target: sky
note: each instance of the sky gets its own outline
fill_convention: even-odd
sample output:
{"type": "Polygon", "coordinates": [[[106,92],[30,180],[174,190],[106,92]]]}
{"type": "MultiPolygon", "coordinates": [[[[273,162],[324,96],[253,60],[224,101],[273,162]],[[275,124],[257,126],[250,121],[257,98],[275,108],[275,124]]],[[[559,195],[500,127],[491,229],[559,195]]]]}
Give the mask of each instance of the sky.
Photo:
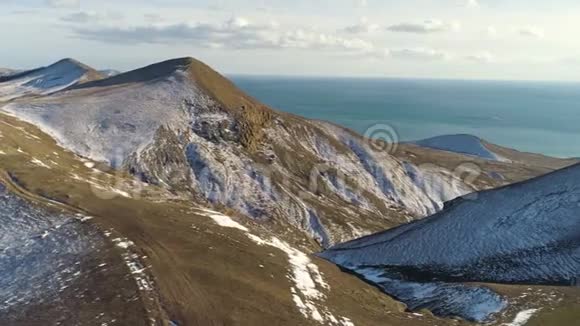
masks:
{"type": "Polygon", "coordinates": [[[71,57],[99,69],[131,70],[148,64],[176,57],[194,56],[226,74],[432,78],[520,80],[565,80],[580,81],[580,43],[577,35],[580,30],[580,1],[572,0],[265,0],[0,0],[0,67],[22,69],[46,65],[65,57],[71,57]]]}

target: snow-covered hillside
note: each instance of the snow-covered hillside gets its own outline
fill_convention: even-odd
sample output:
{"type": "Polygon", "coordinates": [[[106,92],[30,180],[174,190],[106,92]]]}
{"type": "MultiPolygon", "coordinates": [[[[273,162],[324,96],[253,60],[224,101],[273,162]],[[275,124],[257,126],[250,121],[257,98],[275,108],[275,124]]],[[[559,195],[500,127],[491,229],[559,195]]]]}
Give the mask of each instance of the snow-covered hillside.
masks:
{"type": "Polygon", "coordinates": [[[457,135],[445,135],[412,142],[417,145],[423,147],[469,155],[489,160],[498,161],[510,161],[488,149],[480,138],[472,135],[462,134],[457,135]]]}
{"type": "Polygon", "coordinates": [[[53,209],[46,209],[20,198],[8,191],[4,185],[0,182],[0,276],[0,325],[23,325],[22,320],[32,321],[26,324],[46,324],[47,318],[53,320],[68,320],[72,324],[79,324],[78,320],[84,317],[83,324],[90,320],[100,325],[109,323],[117,318],[116,311],[128,311],[132,309],[142,309],[142,304],[132,302],[138,293],[138,288],[131,280],[130,270],[124,266],[113,246],[99,229],[86,223],[91,217],[59,212],[53,209]],[[119,298],[108,301],[101,298],[119,298]]]}
{"type": "Polygon", "coordinates": [[[44,292],[56,292],[71,285],[80,273],[80,266],[73,264],[77,259],[102,245],[101,240],[93,234],[88,234],[85,239],[76,234],[81,226],[70,216],[51,215],[29,206],[26,202],[6,192],[4,186],[0,183],[0,234],[0,273],[4,275],[0,281],[0,312],[5,312],[13,306],[27,302],[37,303],[43,300],[50,299],[44,296],[44,292]],[[43,288],[43,293],[38,291],[34,287],[43,288]]]}
{"type": "Polygon", "coordinates": [[[350,239],[361,232],[361,220],[380,228],[395,225],[434,213],[443,207],[443,203],[473,190],[451,173],[426,170],[398,160],[388,153],[373,150],[362,137],[328,123],[312,121],[276,112],[250,98],[210,68],[190,58],[164,62],[110,78],[86,84],[44,98],[16,100],[0,109],[38,126],[65,147],[83,156],[107,163],[116,168],[125,168],[148,182],[165,185],[174,189],[190,191],[214,204],[222,204],[257,219],[281,217],[307,232],[323,246],[350,239]]]}
{"type": "Polygon", "coordinates": [[[30,95],[41,95],[53,93],[79,83],[100,77],[94,70],[78,62],[71,59],[64,59],[49,66],[32,70],[10,74],[0,75],[0,101],[6,101],[20,97],[30,95]]]}
{"type": "MultiPolygon", "coordinates": [[[[321,254],[325,258],[364,277],[381,285],[385,291],[400,298],[413,297],[409,301],[436,308],[443,304],[445,296],[433,298],[418,289],[436,281],[439,288],[460,282],[477,282],[560,285],[569,285],[576,281],[580,273],[580,164],[522,183],[481,193],[470,199],[458,199],[447,204],[443,211],[423,220],[336,246],[321,254]],[[407,288],[401,289],[401,281],[407,288]]],[[[477,320],[482,319],[464,310],[457,315],[477,320]]],[[[489,314],[496,312],[501,305],[494,304],[486,306],[489,314]]],[[[490,296],[488,303],[498,301],[490,296]]],[[[472,300],[481,300],[478,296],[472,300]]]]}

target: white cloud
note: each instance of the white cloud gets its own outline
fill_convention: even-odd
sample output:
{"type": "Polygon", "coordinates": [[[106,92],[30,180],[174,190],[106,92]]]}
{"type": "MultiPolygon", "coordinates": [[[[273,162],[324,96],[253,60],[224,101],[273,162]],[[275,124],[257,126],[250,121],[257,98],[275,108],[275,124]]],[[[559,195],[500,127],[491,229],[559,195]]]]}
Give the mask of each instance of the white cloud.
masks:
{"type": "Polygon", "coordinates": [[[226,23],[227,28],[232,29],[242,29],[250,26],[251,25],[249,20],[243,17],[234,17],[229,20],[226,23]]]}
{"type": "Polygon", "coordinates": [[[428,48],[420,48],[406,48],[390,50],[388,53],[391,57],[399,59],[405,59],[425,61],[429,61],[446,60],[451,59],[452,55],[444,51],[428,48]]]}
{"type": "Polygon", "coordinates": [[[354,0],[355,2],[355,6],[357,7],[364,8],[368,7],[368,1],[366,0],[354,0]]]}
{"type": "Polygon", "coordinates": [[[100,19],[98,14],[94,12],[82,11],[84,12],[77,12],[66,15],[62,17],[61,16],[61,20],[66,22],[83,23],[100,19]]]}
{"type": "Polygon", "coordinates": [[[465,6],[472,8],[479,8],[480,6],[480,4],[478,0],[464,0],[465,4],[465,6]]]}
{"type": "Polygon", "coordinates": [[[349,26],[344,29],[345,32],[353,34],[359,34],[370,33],[378,31],[381,27],[377,24],[374,24],[370,23],[368,19],[365,17],[361,18],[361,19],[359,23],[349,26]]]}
{"type": "Polygon", "coordinates": [[[360,38],[343,37],[329,33],[325,33],[308,29],[299,29],[284,30],[275,22],[268,24],[255,24],[243,17],[236,17],[219,24],[200,23],[192,25],[186,23],[168,24],[163,25],[151,24],[134,27],[112,27],[108,25],[104,25],[91,28],[80,26],[73,29],[78,37],[85,39],[109,43],[132,44],[181,44],[188,41],[194,41],[199,47],[216,48],[247,49],[307,49],[328,50],[364,53],[368,53],[374,50],[373,44],[360,38]]]}
{"type": "Polygon", "coordinates": [[[57,8],[79,8],[80,6],[80,0],[47,0],[47,4],[52,7],[57,8]]]}
{"type": "Polygon", "coordinates": [[[69,23],[78,23],[80,24],[85,23],[89,23],[93,22],[94,23],[108,20],[109,21],[114,21],[121,20],[124,18],[122,14],[114,12],[100,13],[93,11],[80,11],[65,15],[65,16],[61,17],[61,21],[69,23]]]}
{"type": "Polygon", "coordinates": [[[498,35],[498,31],[496,27],[494,26],[488,26],[485,31],[488,36],[491,37],[496,37],[498,35]]]}
{"type": "Polygon", "coordinates": [[[577,56],[570,56],[556,60],[556,63],[562,63],[568,65],[580,66],[580,55],[575,55],[577,56]]]}
{"type": "Polygon", "coordinates": [[[394,25],[388,27],[387,30],[394,32],[411,33],[423,34],[443,32],[453,31],[457,31],[461,28],[461,24],[458,22],[454,22],[448,23],[438,20],[428,20],[418,23],[406,22],[394,25]]]}
{"type": "Polygon", "coordinates": [[[374,49],[374,45],[367,41],[357,38],[345,38],[330,34],[316,32],[299,29],[298,30],[287,32],[280,36],[276,45],[282,48],[315,49],[344,50],[365,53],[371,53],[374,49]]]}
{"type": "Polygon", "coordinates": [[[540,38],[544,38],[545,34],[544,30],[538,27],[532,26],[523,26],[525,27],[520,27],[516,29],[516,31],[519,35],[527,37],[540,38]]]}
{"type": "Polygon", "coordinates": [[[482,52],[475,54],[466,56],[465,58],[469,61],[483,63],[492,63],[496,61],[496,56],[489,52],[482,52]]]}
{"type": "Polygon", "coordinates": [[[157,13],[148,13],[143,15],[146,22],[151,23],[158,23],[164,21],[164,17],[157,13]]]}

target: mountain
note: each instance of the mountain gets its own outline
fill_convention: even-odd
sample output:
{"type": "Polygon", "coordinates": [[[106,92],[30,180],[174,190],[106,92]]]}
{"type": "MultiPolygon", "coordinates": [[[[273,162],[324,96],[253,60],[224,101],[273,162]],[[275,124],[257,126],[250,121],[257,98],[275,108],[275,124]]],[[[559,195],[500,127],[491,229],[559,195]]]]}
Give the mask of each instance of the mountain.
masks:
{"type": "Polygon", "coordinates": [[[414,144],[424,147],[469,155],[489,160],[500,161],[506,161],[507,159],[490,150],[484,143],[482,139],[472,135],[463,134],[461,135],[445,135],[417,141],[414,144]]]}
{"type": "Polygon", "coordinates": [[[561,285],[575,284],[580,273],[580,231],[580,165],[576,165],[529,181],[481,193],[449,202],[444,210],[428,218],[380,233],[335,246],[320,255],[325,258],[359,275],[415,308],[428,308],[442,315],[455,315],[480,322],[507,307],[507,301],[484,287],[460,285],[464,283],[487,283],[561,285]],[[461,294],[461,304],[457,305],[457,293],[461,294]]]}
{"type": "Polygon", "coordinates": [[[0,183],[4,187],[0,199],[0,223],[4,231],[0,238],[0,275],[10,275],[0,281],[8,290],[0,294],[0,325],[84,324],[171,325],[340,325],[465,326],[474,324],[442,316],[461,316],[473,320],[489,319],[489,325],[521,324],[521,319],[544,326],[575,323],[580,295],[573,288],[544,285],[488,284],[477,286],[450,281],[415,284],[420,280],[410,278],[384,294],[377,287],[377,282],[365,281],[312,254],[334,245],[413,221],[461,203],[462,199],[444,203],[464,194],[525,180],[573,163],[567,160],[549,159],[525,163],[495,161],[407,144],[392,144],[366,139],[347,129],[326,122],[310,120],[271,109],[244,93],[208,66],[190,57],[166,61],[112,77],[73,85],[54,93],[18,98],[0,105],[0,183]],[[424,296],[408,297],[409,289],[436,294],[435,303],[446,297],[445,304],[425,304],[424,296]]]}
{"type": "Polygon", "coordinates": [[[0,101],[6,101],[25,96],[50,94],[77,84],[101,78],[103,77],[95,70],[79,62],[72,59],[63,59],[49,66],[2,76],[0,74],[0,101]]]}
{"type": "Polygon", "coordinates": [[[167,186],[174,191],[192,193],[192,199],[232,209],[256,220],[290,224],[301,229],[324,247],[360,235],[359,229],[376,231],[431,214],[443,207],[443,202],[474,190],[450,173],[422,169],[410,163],[399,160],[387,151],[374,150],[368,141],[353,132],[326,122],[313,121],[270,109],[242,92],[229,81],[202,63],[192,58],[181,58],[160,63],[105,79],[84,83],[47,97],[18,100],[3,106],[1,110],[38,126],[65,147],[82,156],[130,172],[148,183],[167,186]]]}
{"type": "Polygon", "coordinates": [[[575,163],[579,160],[573,159],[562,159],[550,157],[541,154],[521,152],[513,149],[497,145],[475,136],[466,134],[459,134],[455,135],[443,135],[417,141],[411,143],[417,146],[466,155],[489,161],[512,163],[517,163],[530,166],[552,168],[557,167],[561,168],[575,163]]]}

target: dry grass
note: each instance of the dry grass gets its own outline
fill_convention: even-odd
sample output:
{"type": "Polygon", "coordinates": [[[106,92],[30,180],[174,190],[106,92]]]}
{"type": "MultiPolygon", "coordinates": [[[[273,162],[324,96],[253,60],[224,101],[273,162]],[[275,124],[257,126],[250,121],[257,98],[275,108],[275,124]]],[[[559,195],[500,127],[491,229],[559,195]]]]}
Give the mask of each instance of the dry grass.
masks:
{"type": "Polygon", "coordinates": [[[184,59],[187,68],[188,76],[207,94],[218,101],[228,110],[233,113],[240,128],[242,145],[252,151],[256,150],[263,139],[264,135],[264,130],[272,121],[276,113],[272,110],[246,94],[236,87],[233,83],[205,64],[193,58],[184,59]]]}

